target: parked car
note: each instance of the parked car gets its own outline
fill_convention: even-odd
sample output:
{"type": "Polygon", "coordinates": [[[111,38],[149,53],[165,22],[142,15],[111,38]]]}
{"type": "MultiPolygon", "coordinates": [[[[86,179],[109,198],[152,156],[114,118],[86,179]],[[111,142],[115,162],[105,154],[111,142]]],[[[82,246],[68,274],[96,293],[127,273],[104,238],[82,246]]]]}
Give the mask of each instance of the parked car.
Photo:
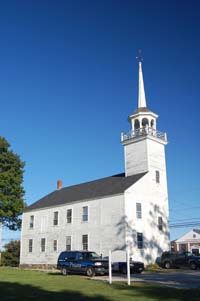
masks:
{"type": "MultiPolygon", "coordinates": [[[[144,271],[144,263],[142,262],[137,261],[133,261],[131,257],[130,260],[130,273],[140,273],[144,271]]],[[[113,262],[112,265],[112,272],[116,272],[124,274],[127,274],[127,262],[113,262]]],[[[103,258],[109,260],[109,257],[107,256],[103,258]]]]}
{"type": "Polygon", "coordinates": [[[193,270],[195,270],[198,268],[200,268],[200,256],[196,256],[189,252],[183,252],[185,251],[179,252],[175,252],[167,251],[169,252],[164,252],[161,257],[161,266],[167,269],[174,268],[188,267],[189,268],[193,270]]]}
{"type": "Polygon", "coordinates": [[[75,273],[79,274],[80,273],[85,274],[90,277],[94,276],[96,274],[103,275],[108,272],[108,260],[103,259],[98,255],[94,252],[90,251],[63,251],[65,252],[61,252],[58,258],[57,264],[57,268],[61,271],[63,275],[67,275],[69,273],[75,273]]]}

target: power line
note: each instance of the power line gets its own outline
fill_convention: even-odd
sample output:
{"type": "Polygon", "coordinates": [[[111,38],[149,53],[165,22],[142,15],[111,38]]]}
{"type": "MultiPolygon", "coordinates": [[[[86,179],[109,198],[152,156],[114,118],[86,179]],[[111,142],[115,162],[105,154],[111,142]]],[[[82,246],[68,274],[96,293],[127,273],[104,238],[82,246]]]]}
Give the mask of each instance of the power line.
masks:
{"type": "Polygon", "coordinates": [[[180,211],[184,211],[186,210],[189,211],[187,210],[199,209],[200,207],[200,206],[195,206],[191,207],[191,206],[187,208],[177,209],[169,209],[169,211],[178,211],[176,210],[180,211]]]}
{"type": "Polygon", "coordinates": [[[177,219],[171,220],[170,222],[184,221],[200,220],[200,217],[197,218],[191,218],[177,219]]]}
{"type": "Polygon", "coordinates": [[[193,223],[195,222],[191,223],[193,222],[182,223],[172,224],[171,223],[170,228],[176,228],[191,227],[196,227],[200,226],[200,221],[196,221],[198,222],[193,223]]]}

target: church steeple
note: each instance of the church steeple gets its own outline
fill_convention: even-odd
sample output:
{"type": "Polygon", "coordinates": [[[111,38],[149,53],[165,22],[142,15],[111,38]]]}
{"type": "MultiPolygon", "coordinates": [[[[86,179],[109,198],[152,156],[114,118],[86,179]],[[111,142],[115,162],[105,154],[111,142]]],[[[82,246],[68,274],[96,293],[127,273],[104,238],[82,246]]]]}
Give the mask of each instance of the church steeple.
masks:
{"type": "Polygon", "coordinates": [[[158,131],[156,126],[158,115],[154,113],[147,107],[144,87],[144,83],[142,69],[142,61],[141,52],[139,52],[139,56],[137,57],[139,64],[139,78],[138,101],[138,106],[133,114],[129,115],[128,119],[130,123],[131,127],[131,131],[127,133],[122,133],[121,137],[121,141],[124,147],[125,153],[125,170],[126,176],[149,171],[151,163],[151,158],[150,151],[154,152],[154,146],[156,149],[156,145],[161,145],[163,146],[167,144],[167,138],[165,133],[158,131]]]}
{"type": "Polygon", "coordinates": [[[139,63],[139,78],[138,95],[138,108],[142,108],[146,107],[146,101],[144,85],[143,75],[142,68],[142,60],[143,60],[141,55],[141,51],[139,51],[139,54],[137,58],[139,63]]]}

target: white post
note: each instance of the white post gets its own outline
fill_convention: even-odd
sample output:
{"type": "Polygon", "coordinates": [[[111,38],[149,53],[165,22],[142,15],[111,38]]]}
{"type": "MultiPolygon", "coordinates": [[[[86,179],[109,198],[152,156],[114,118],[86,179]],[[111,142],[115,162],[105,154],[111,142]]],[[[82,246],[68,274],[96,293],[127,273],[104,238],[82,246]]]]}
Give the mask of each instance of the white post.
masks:
{"type": "Polygon", "coordinates": [[[0,221],[0,266],[1,264],[1,258],[2,244],[2,224],[0,221]]]}
{"type": "Polygon", "coordinates": [[[127,282],[129,286],[130,284],[130,253],[128,249],[127,251],[127,282]]]}
{"type": "Polygon", "coordinates": [[[112,253],[110,249],[109,254],[109,284],[112,284],[112,253]]]}

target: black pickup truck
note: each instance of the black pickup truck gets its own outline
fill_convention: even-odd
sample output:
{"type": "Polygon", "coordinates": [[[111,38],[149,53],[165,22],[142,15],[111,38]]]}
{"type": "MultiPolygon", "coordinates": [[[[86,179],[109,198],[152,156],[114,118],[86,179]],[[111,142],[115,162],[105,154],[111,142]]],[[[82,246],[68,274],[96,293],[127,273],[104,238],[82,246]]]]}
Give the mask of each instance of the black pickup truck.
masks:
{"type": "MultiPolygon", "coordinates": [[[[127,274],[127,262],[119,261],[117,262],[112,262],[112,272],[117,273],[127,274]]],[[[144,270],[144,263],[139,261],[135,261],[130,258],[130,273],[142,273],[144,270]]],[[[103,258],[109,261],[109,257],[107,256],[103,258]]]]}
{"type": "Polygon", "coordinates": [[[175,252],[167,251],[162,254],[160,263],[162,267],[167,269],[174,268],[189,268],[193,270],[195,270],[198,268],[200,268],[200,256],[196,256],[189,252],[181,251],[183,252],[175,252]]]}
{"type": "MultiPolygon", "coordinates": [[[[142,273],[144,270],[144,264],[141,262],[130,260],[130,273],[142,273]]],[[[112,271],[115,272],[119,272],[123,274],[127,274],[127,263],[125,262],[113,262],[112,265],[112,271]]]]}

